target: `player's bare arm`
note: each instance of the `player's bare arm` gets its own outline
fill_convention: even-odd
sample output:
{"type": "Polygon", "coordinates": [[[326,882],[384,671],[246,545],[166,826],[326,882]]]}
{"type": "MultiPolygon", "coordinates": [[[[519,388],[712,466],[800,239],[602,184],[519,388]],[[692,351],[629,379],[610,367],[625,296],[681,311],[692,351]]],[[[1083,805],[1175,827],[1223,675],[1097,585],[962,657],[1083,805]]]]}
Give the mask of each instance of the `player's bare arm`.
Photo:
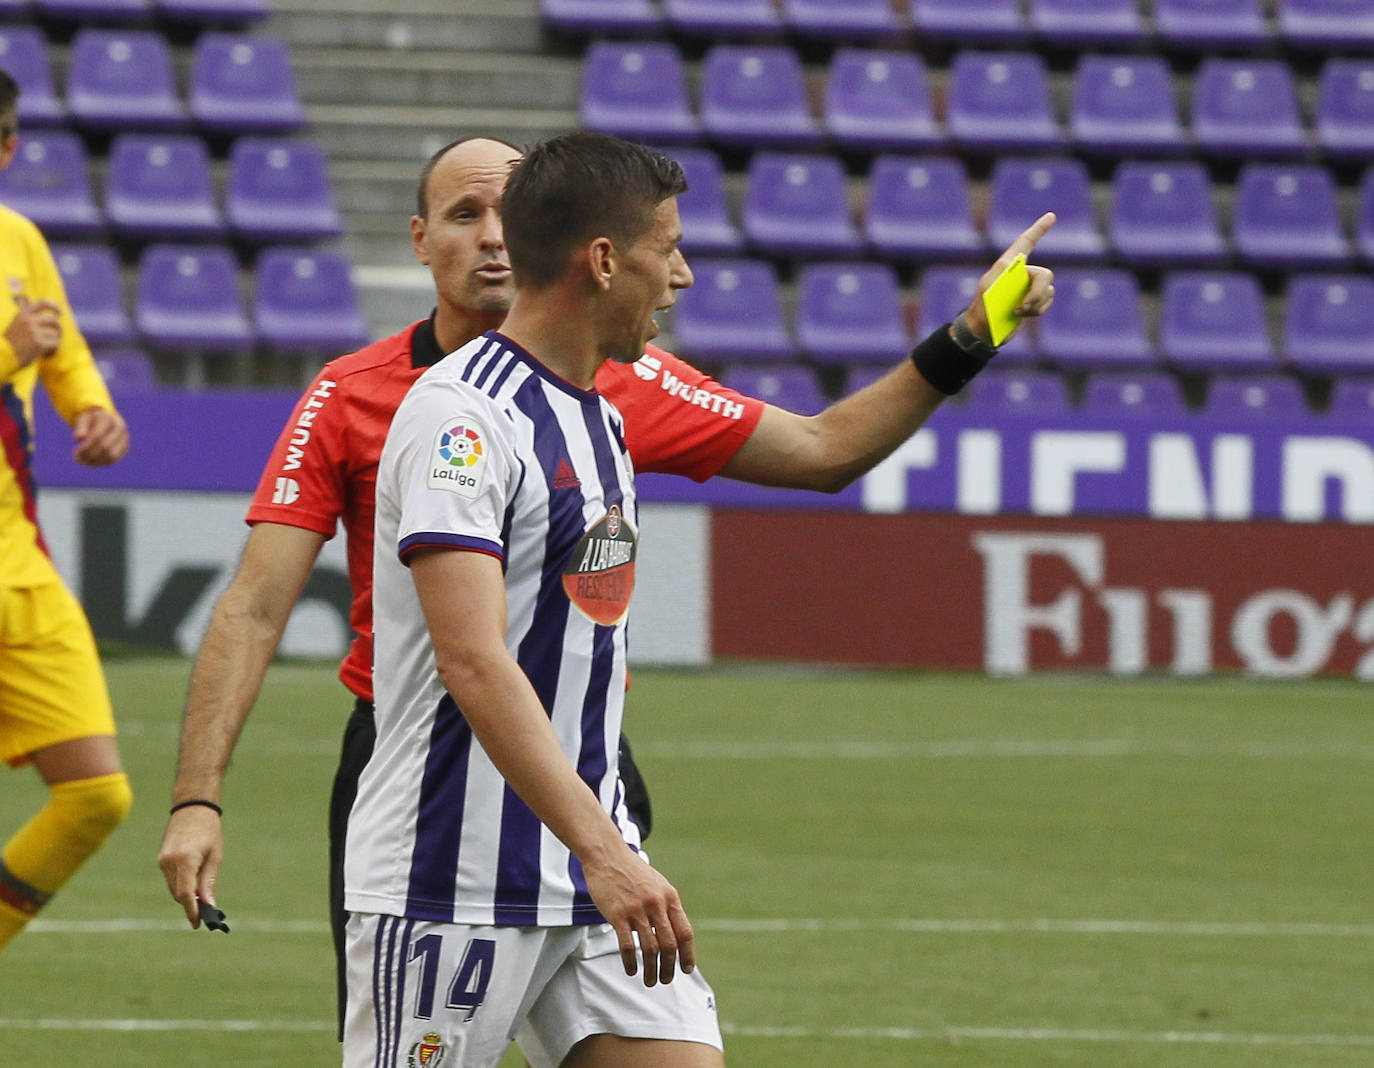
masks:
{"type": "Polygon", "coordinates": [[[32,302],[22,295],[16,298],[16,312],[5,332],[6,339],[12,346],[19,366],[23,367],[42,357],[52,355],[57,349],[61,340],[60,308],[54,303],[47,300],[32,302]]]}
{"type": "Polygon", "coordinates": [[[643,959],[645,985],[671,981],[680,960],[684,971],[695,968],[694,937],[679,898],[672,885],[628,847],[597,799],[567,759],[527,677],[505,647],[506,609],[504,580],[500,562],[488,554],[443,548],[419,549],[410,556],[412,576],[434,647],[437,671],[492,763],[535,814],[580,860],[592,899],[617,932],[627,975],[637,971],[635,936],[643,959]]]}
{"type": "MultiPolygon", "coordinates": [[[[218,601],[192,673],[184,717],[173,803],[195,799],[219,803],[225,770],[291,612],[325,540],[322,534],[277,523],[258,523],[250,532],[237,573],[218,601]]],[[[220,816],[206,806],[183,807],[170,816],[158,859],[173,897],[182,905],[193,928],[199,926],[198,901],[215,902],[214,889],[224,853],[220,816]]]]}
{"type": "MultiPolygon", "coordinates": [[[[887,375],[815,416],[802,416],[768,405],[752,435],[720,472],[727,477],[757,484],[831,492],[840,491],[874,467],[925,423],[946,397],[923,378],[910,361],[904,361],[887,375]]],[[[1054,213],[1046,213],[1010,245],[979,280],[975,294],[964,314],[971,329],[986,343],[991,338],[981,298],[984,291],[1018,254],[1029,254],[1055,221],[1054,213]]],[[[1043,315],[1054,301],[1053,273],[1045,267],[1029,266],[1031,286],[1016,310],[1022,320],[1043,315]]]]}

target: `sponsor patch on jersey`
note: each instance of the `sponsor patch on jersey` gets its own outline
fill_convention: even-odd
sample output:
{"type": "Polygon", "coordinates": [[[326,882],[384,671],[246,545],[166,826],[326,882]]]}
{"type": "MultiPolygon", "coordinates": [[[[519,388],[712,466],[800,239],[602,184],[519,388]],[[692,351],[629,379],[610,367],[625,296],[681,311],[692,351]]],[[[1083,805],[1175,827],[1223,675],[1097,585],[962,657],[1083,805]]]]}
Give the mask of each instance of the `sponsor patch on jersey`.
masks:
{"type": "Polygon", "coordinates": [[[661,361],[657,358],[646,353],[631,365],[637,376],[646,381],[653,381],[658,377],[662,367],[661,361]]]}
{"type": "Polygon", "coordinates": [[[632,525],[622,514],[618,505],[612,505],[607,514],[586,531],[571,555],[563,575],[564,588],[571,602],[584,615],[595,623],[608,626],[618,624],[627,613],[634,584],[635,560],[637,549],[637,535],[632,525]]]}
{"type": "Polygon", "coordinates": [[[441,1035],[434,1032],[427,1032],[422,1037],[420,1041],[413,1044],[409,1051],[408,1060],[409,1068],[438,1068],[444,1058],[445,1050],[441,1035]]]}
{"type": "Polygon", "coordinates": [[[272,503],[289,505],[295,503],[300,495],[299,483],[294,479],[283,476],[278,476],[275,481],[272,503]]]}
{"type": "Polygon", "coordinates": [[[436,437],[428,474],[428,486],[432,489],[442,489],[473,500],[480,489],[486,464],[486,435],[483,429],[468,417],[450,419],[441,428],[436,437]]]}

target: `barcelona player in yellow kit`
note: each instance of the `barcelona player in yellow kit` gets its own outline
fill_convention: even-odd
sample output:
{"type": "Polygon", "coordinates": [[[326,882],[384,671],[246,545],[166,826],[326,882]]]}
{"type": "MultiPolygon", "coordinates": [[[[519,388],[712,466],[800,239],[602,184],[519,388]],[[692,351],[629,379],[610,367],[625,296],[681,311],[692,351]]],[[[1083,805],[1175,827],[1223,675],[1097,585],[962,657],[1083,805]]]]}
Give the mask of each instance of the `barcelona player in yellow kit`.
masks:
{"type": "MultiPolygon", "coordinates": [[[[40,379],[54,406],[74,430],[74,458],[87,465],[105,465],[120,459],[128,449],[128,432],[72,319],[54,260],[39,230],[28,220],[0,205],[0,759],[15,766],[31,762],[50,789],[50,801],[0,849],[0,950],[7,944],[125,818],[133,797],[119,758],[110,703],[91,631],[80,605],[64,585],[49,558],[38,523],[30,464],[33,396],[40,379]]],[[[18,140],[16,120],[17,85],[0,70],[0,169],[12,160],[18,140]]]]}

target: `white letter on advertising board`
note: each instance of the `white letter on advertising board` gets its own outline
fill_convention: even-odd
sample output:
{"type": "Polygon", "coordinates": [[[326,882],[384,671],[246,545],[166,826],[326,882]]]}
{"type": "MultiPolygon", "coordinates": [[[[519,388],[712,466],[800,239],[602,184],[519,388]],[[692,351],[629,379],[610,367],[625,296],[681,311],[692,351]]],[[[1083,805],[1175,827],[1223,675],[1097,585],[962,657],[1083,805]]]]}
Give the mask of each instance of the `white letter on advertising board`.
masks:
{"type": "Polygon", "coordinates": [[[984,667],[993,674],[1021,674],[1029,669],[1029,636],[1032,629],[1045,629],[1055,635],[1065,656],[1078,656],[1082,647],[1081,610],[1081,591],[1069,588],[1048,604],[1029,604],[1030,560],[1037,556],[1054,556],[1069,564],[1086,585],[1099,586],[1103,579],[1103,550],[1101,538],[1093,535],[1059,535],[1008,533],[976,533],[972,541],[976,549],[984,558],[984,667]]]}
{"type": "Polygon", "coordinates": [[[1337,479],[1341,487],[1341,516],[1349,522],[1374,522],[1374,451],[1358,440],[1341,437],[1293,437],[1284,441],[1282,515],[1289,521],[1319,521],[1324,517],[1326,480],[1337,479]]]}
{"type": "Polygon", "coordinates": [[[871,513],[899,513],[907,508],[907,472],[912,469],[921,469],[933,467],[938,457],[936,433],[927,427],[918,432],[872,470],[862,481],[862,497],[864,510],[871,513]]]}
{"type": "Polygon", "coordinates": [[[1075,480],[1079,473],[1109,473],[1121,471],[1126,462],[1126,447],[1123,435],[1112,432],[1043,431],[1034,435],[1032,440],[1031,509],[1037,515],[1067,515],[1073,512],[1075,500],[1075,480]]]}
{"type": "Polygon", "coordinates": [[[1337,636],[1353,621],[1353,597],[1348,593],[1338,594],[1325,608],[1311,597],[1293,589],[1274,589],[1256,595],[1242,604],[1232,620],[1231,635],[1233,644],[1248,670],[1256,675],[1278,678],[1306,677],[1322,669],[1330,658],[1337,636]],[[1286,656],[1275,653],[1270,640],[1270,628],[1274,618],[1281,615],[1289,615],[1296,627],[1296,642],[1292,653],[1286,656]]]}
{"type": "Polygon", "coordinates": [[[997,514],[1001,509],[1002,467],[1001,435],[994,431],[984,430],[966,430],[959,434],[958,443],[957,507],[962,514],[997,514]]]}
{"type": "Polygon", "coordinates": [[[1203,519],[1211,517],[1232,520],[1249,519],[1253,512],[1253,445],[1248,436],[1220,434],[1212,441],[1210,509],[1206,483],[1193,436],[1179,433],[1160,433],[1150,439],[1149,488],[1149,512],[1152,517],[1172,519],[1203,519]]]}

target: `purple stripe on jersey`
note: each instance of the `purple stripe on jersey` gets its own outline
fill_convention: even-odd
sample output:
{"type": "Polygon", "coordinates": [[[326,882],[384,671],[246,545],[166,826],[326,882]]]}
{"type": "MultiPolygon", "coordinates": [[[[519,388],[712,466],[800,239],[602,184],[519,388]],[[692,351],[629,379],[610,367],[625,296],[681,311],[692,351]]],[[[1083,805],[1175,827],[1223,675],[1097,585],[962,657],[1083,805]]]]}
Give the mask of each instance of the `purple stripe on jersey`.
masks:
{"type": "Polygon", "coordinates": [[[495,344],[494,340],[488,336],[488,343],[481,346],[471,358],[468,364],[465,368],[462,376],[465,380],[470,379],[474,370],[478,364],[488,353],[492,352],[495,344]]]}
{"type": "MultiPolygon", "coordinates": [[[[534,610],[534,621],[517,650],[517,659],[547,713],[554,708],[570,607],[562,583],[563,568],[584,531],[582,492],[575,487],[549,492],[548,522],[540,585],[534,610]]],[[[540,865],[541,824],[526,804],[507,785],[503,801],[496,882],[494,922],[498,925],[527,925],[536,916],[541,882],[540,865]]],[[[567,443],[558,419],[545,396],[541,379],[531,376],[516,392],[512,401],[533,422],[538,475],[551,487],[559,460],[569,459],[567,443]]]]}
{"type": "Polygon", "coordinates": [[[508,368],[516,362],[515,357],[505,351],[501,351],[485,365],[471,382],[477,389],[485,391],[485,384],[495,370],[499,367],[508,368]]]}
{"type": "Polygon", "coordinates": [[[383,938],[386,916],[378,916],[377,921],[377,928],[374,940],[374,947],[372,985],[372,1000],[374,1020],[375,1049],[374,1068],[382,1068],[382,1058],[384,1027],[382,1016],[382,995],[381,966],[383,938]]]}
{"type": "Polygon", "coordinates": [[[504,560],[504,546],[489,539],[443,532],[417,532],[402,539],[398,547],[398,555],[404,563],[408,553],[418,548],[445,546],[487,553],[504,560]]]}
{"type": "Polygon", "coordinates": [[[500,372],[487,390],[489,396],[495,397],[521,361],[513,358],[505,361],[500,372]]]}
{"type": "Polygon", "coordinates": [[[440,922],[453,922],[453,890],[456,879],[469,759],[473,740],[471,729],[452,697],[446,693],[440,700],[436,709],[420,791],[406,908],[409,917],[440,922]]]}
{"type": "MultiPolygon", "coordinates": [[[[597,625],[595,630],[592,667],[583,705],[581,727],[582,744],[576,767],[580,776],[598,795],[608,768],[605,723],[607,700],[612,680],[615,628],[597,625]]],[[[588,893],[582,866],[576,856],[570,856],[569,873],[574,886],[573,917],[575,923],[600,923],[604,921],[588,893]]]]}

